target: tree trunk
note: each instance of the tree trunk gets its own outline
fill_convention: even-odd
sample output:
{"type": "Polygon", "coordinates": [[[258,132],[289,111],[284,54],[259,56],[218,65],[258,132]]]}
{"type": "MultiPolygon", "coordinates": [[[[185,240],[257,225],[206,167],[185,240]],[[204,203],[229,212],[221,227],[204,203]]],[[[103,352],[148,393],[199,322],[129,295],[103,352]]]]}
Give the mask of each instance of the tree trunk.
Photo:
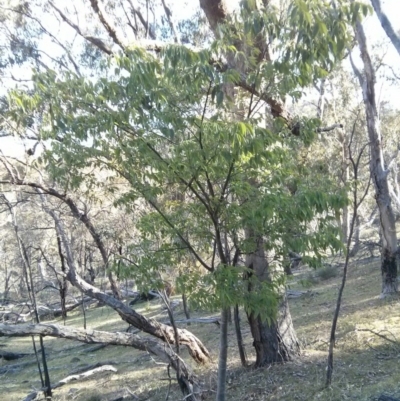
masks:
{"type": "MultiPolygon", "coordinates": [[[[256,353],[256,358],[255,367],[261,367],[276,362],[283,362],[288,361],[300,354],[300,347],[293,325],[285,291],[276,295],[280,298],[278,307],[277,316],[271,321],[263,321],[260,316],[253,313],[248,314],[248,319],[254,341],[253,343],[256,353]]],[[[246,263],[260,282],[271,280],[270,269],[267,262],[263,246],[263,241],[260,237],[257,241],[257,248],[255,252],[247,257],[246,263]]],[[[246,234],[248,238],[254,237],[250,229],[246,234]]],[[[254,288],[249,283],[249,291],[259,290],[254,288]]]]}
{"type": "MultiPolygon", "coordinates": [[[[58,279],[59,285],[59,291],[61,303],[62,318],[65,320],[67,316],[66,301],[67,292],[68,288],[68,283],[65,276],[64,276],[60,279],[58,279]]],[[[62,251],[61,241],[58,235],[57,238],[57,245],[59,257],[60,257],[61,269],[64,274],[66,274],[65,259],[62,251]]]]}
{"type": "Polygon", "coordinates": [[[234,311],[234,315],[235,329],[237,340],[239,353],[241,361],[242,366],[247,366],[247,360],[241,331],[240,322],[239,306],[235,304],[234,311]]]}
{"type": "Polygon", "coordinates": [[[228,313],[229,308],[224,308],[221,312],[220,342],[219,348],[218,369],[218,381],[217,388],[216,401],[225,401],[226,393],[226,382],[227,362],[228,340],[227,332],[228,328],[228,313]]]}
{"type": "MultiPolygon", "coordinates": [[[[190,319],[190,312],[188,304],[187,299],[185,292],[183,292],[182,295],[182,302],[185,315],[188,320],[190,319]]],[[[188,326],[189,325],[192,323],[188,322],[188,326]]]]}
{"type": "Polygon", "coordinates": [[[392,25],[386,15],[382,10],[381,8],[381,4],[380,0],[371,0],[371,2],[377,15],[382,27],[396,49],[400,56],[400,35],[395,32],[392,25]]]}
{"type": "Polygon", "coordinates": [[[255,366],[260,367],[277,362],[283,362],[291,360],[300,353],[300,347],[293,325],[286,296],[283,297],[279,305],[278,316],[276,321],[267,322],[261,320],[259,316],[252,314],[248,316],[250,326],[254,341],[254,345],[256,352],[256,359],[255,366]]]}
{"type": "Polygon", "coordinates": [[[380,125],[376,102],[375,87],[376,78],[371,59],[368,51],[365,34],[361,23],[357,21],[356,28],[356,36],[361,52],[361,56],[364,66],[364,74],[362,75],[355,65],[352,63],[354,71],[358,78],[362,88],[363,96],[366,112],[367,126],[370,143],[370,170],[375,189],[375,197],[379,211],[380,217],[382,244],[381,263],[382,285],[382,290],[381,297],[397,292],[397,264],[398,260],[397,247],[397,239],[395,223],[395,217],[392,209],[388,181],[388,171],[385,167],[383,155],[382,138],[380,130],[380,125]]]}

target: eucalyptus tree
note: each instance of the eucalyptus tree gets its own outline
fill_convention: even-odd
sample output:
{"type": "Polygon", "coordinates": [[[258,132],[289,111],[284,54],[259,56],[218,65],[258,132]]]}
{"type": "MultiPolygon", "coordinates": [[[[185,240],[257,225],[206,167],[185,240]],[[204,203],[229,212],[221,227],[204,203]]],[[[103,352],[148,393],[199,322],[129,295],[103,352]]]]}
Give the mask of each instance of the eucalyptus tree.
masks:
{"type": "Polygon", "coordinates": [[[371,0],[372,5],[377,16],[385,32],[391,41],[396,50],[400,54],[400,36],[398,32],[396,32],[390,20],[386,14],[382,9],[382,5],[380,0],[371,0]]]}
{"type": "Polygon", "coordinates": [[[360,21],[357,21],[355,29],[357,42],[358,42],[364,69],[362,72],[357,68],[352,59],[351,60],[354,71],[359,81],[361,87],[365,109],[367,129],[370,143],[370,170],[374,185],[376,202],[379,210],[382,246],[381,253],[381,264],[382,286],[381,296],[384,297],[397,292],[398,255],[396,225],[392,204],[389,186],[389,178],[390,166],[385,163],[383,148],[383,143],[378,110],[378,102],[376,94],[376,73],[371,58],[363,26],[360,21]]]}

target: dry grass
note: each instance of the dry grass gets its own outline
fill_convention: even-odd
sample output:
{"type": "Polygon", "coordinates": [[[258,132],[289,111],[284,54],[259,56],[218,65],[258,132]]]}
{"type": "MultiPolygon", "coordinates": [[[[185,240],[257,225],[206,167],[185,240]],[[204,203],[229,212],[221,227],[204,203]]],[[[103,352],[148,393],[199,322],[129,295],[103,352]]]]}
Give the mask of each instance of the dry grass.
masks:
{"type": "MultiPolygon", "coordinates": [[[[378,258],[355,262],[351,266],[342,306],[337,333],[337,345],[335,350],[333,386],[329,389],[324,388],[327,351],[327,342],[341,274],[313,285],[310,294],[291,301],[291,310],[295,327],[303,347],[302,356],[293,362],[261,369],[242,368],[236,351],[236,342],[233,327],[229,331],[229,362],[228,399],[233,401],[302,400],[340,401],[349,400],[372,401],[384,392],[400,397],[400,341],[400,322],[399,299],[381,300],[379,296],[380,285],[379,262],[378,258]],[[388,337],[392,342],[377,335],[368,330],[388,337]]],[[[103,361],[113,361],[118,370],[116,374],[105,373],[93,378],[67,385],[55,391],[55,400],[100,401],[113,400],[120,396],[130,396],[126,400],[164,401],[168,389],[167,368],[146,354],[129,348],[110,346],[95,352],[86,352],[91,346],[60,339],[45,338],[45,344],[48,355],[52,381],[57,382],[78,366],[103,361]]],[[[21,400],[34,388],[40,388],[40,383],[33,357],[27,357],[13,362],[0,362],[0,367],[9,366],[11,370],[0,375],[0,400],[21,400]]],[[[212,352],[213,362],[206,366],[193,366],[208,391],[205,395],[205,400],[213,400],[216,378],[218,343],[218,326],[209,324],[205,325],[193,324],[188,328],[201,338],[212,352]]],[[[88,327],[97,329],[117,331],[126,329],[127,325],[109,308],[104,307],[88,311],[88,327]]],[[[32,352],[31,338],[2,338],[2,342],[8,351],[32,352]]],[[[158,302],[140,304],[138,310],[142,313],[163,320],[167,319],[158,302]]],[[[292,288],[302,289],[300,282],[310,273],[306,269],[296,274],[290,284],[292,288]]],[[[249,357],[253,357],[251,347],[252,340],[243,315],[243,332],[249,357]]],[[[82,327],[82,316],[77,312],[67,319],[67,324],[82,327]]],[[[174,383],[168,400],[173,401],[183,399],[174,383]]],[[[185,350],[182,354],[186,361],[191,361],[185,350]]],[[[182,311],[178,310],[178,318],[183,318],[182,311]]]]}

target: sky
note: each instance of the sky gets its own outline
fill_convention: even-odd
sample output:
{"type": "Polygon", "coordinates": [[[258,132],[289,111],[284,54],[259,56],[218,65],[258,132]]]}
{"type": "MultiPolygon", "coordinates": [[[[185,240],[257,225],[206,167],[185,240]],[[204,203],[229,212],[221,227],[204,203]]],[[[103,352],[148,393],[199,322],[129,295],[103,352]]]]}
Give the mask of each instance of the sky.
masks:
{"type": "MultiPolygon", "coordinates": [[[[375,14],[367,17],[363,23],[370,49],[375,47],[379,54],[383,56],[383,61],[387,64],[393,67],[400,77],[400,56],[393,47],[382,28],[375,14]]],[[[392,106],[400,109],[400,82],[396,84],[389,82],[385,79],[380,78],[378,74],[378,80],[376,88],[380,101],[388,101],[392,106]]],[[[0,138],[0,149],[5,155],[14,156],[19,156],[24,153],[27,145],[28,148],[32,146],[32,142],[28,140],[26,144],[16,138],[0,138]]],[[[382,0],[382,6],[383,10],[388,16],[395,30],[400,30],[400,19],[397,17],[400,10],[400,0],[382,0]]],[[[178,19],[190,16],[193,12],[195,6],[189,6],[194,3],[198,8],[198,3],[186,0],[172,0],[168,3],[172,5],[175,18],[178,19]]],[[[358,50],[353,50],[353,58],[361,70],[362,66],[358,50]]],[[[228,0],[230,7],[234,8],[238,6],[240,0],[228,0]]],[[[46,43],[46,47],[54,45],[46,43]]],[[[349,62],[347,68],[351,68],[349,62]]]]}

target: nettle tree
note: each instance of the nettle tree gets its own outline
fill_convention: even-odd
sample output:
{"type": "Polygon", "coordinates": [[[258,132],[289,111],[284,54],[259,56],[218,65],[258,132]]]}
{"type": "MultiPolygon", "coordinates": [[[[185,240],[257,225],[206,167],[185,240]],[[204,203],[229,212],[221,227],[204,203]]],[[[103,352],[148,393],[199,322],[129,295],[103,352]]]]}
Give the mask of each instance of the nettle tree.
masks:
{"type": "MultiPolygon", "coordinates": [[[[286,96],[299,100],[304,87],[325,76],[342,57],[351,37],[350,26],[367,8],[357,3],[341,2],[332,6],[316,1],[294,0],[281,9],[269,2],[244,1],[239,13],[230,14],[224,1],[199,1],[217,39],[207,48],[195,49],[180,45],[161,45],[157,42],[124,46],[94,0],[91,5],[109,35],[124,51],[116,53],[80,33],[87,40],[112,57],[100,62],[94,76],[89,79],[75,72],[56,72],[52,70],[35,74],[33,94],[15,90],[10,96],[10,117],[21,125],[34,120],[38,125],[39,138],[48,144],[40,160],[59,184],[66,185],[72,190],[88,180],[101,185],[88,170],[88,166],[112,171],[125,180],[129,188],[124,194],[115,191],[116,202],[129,207],[145,201],[152,209],[139,222],[140,234],[130,248],[129,259],[134,267],[125,266],[125,273],[140,278],[146,286],[160,285],[163,270],[179,265],[183,257],[190,254],[199,272],[180,271],[179,286],[199,303],[211,308],[222,308],[222,316],[218,400],[224,399],[226,366],[228,308],[241,304],[246,311],[254,340],[257,366],[290,359],[299,353],[299,345],[293,327],[284,291],[283,260],[289,251],[301,252],[310,264],[317,264],[328,249],[338,250],[341,245],[333,217],[346,203],[346,192],[335,191],[328,179],[315,184],[311,173],[297,155],[315,139],[315,134],[337,127],[321,128],[319,119],[291,116],[284,103],[286,96]]],[[[95,290],[71,273],[70,278],[82,290],[102,298],[95,290]]],[[[116,301],[117,309],[124,319],[130,314],[116,301]]],[[[163,333],[171,344],[177,341],[163,333]]]]}

